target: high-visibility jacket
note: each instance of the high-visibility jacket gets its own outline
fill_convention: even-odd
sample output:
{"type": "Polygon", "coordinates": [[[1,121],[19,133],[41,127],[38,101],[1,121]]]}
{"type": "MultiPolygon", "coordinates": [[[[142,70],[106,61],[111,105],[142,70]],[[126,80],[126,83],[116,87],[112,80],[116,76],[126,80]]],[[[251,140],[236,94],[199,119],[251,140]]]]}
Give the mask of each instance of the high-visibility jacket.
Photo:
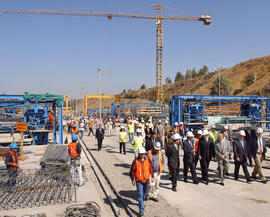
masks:
{"type": "Polygon", "coordinates": [[[74,143],[70,143],[68,147],[68,151],[71,158],[76,158],[79,154],[77,151],[77,144],[79,143],[76,142],[74,143]]]}
{"type": "MultiPolygon", "coordinates": [[[[162,155],[161,151],[158,152],[159,158],[159,172],[162,173],[163,169],[162,155]]],[[[150,150],[149,153],[149,159],[153,162],[152,158],[152,154],[153,150],[150,150]]]]}
{"type": "Polygon", "coordinates": [[[18,153],[17,152],[15,153],[17,158],[16,159],[12,151],[9,151],[9,155],[10,154],[12,159],[12,163],[16,165],[17,166],[9,165],[7,162],[7,166],[8,164],[12,170],[16,170],[19,166],[18,160],[19,158],[18,157],[18,153]]]}
{"type": "Polygon", "coordinates": [[[137,152],[140,146],[141,148],[143,145],[144,140],[142,136],[135,136],[134,141],[133,147],[135,152],[137,152]]]}
{"type": "Polygon", "coordinates": [[[71,130],[71,135],[78,134],[78,129],[76,128],[74,129],[73,127],[71,130]]]}
{"type": "Polygon", "coordinates": [[[145,128],[145,124],[142,124],[142,129],[144,132],[145,128]]]}
{"type": "Polygon", "coordinates": [[[199,138],[195,138],[195,151],[197,154],[198,146],[199,138]]]}
{"type": "Polygon", "coordinates": [[[135,129],[134,131],[134,125],[132,124],[128,124],[128,133],[134,133],[135,129]]]}
{"type": "Polygon", "coordinates": [[[183,125],[179,126],[179,134],[182,136],[186,135],[185,134],[185,129],[183,125]]]}
{"type": "Polygon", "coordinates": [[[218,137],[218,133],[216,130],[213,134],[213,131],[210,131],[209,133],[209,137],[212,138],[214,143],[215,143],[218,137]]]}
{"type": "Polygon", "coordinates": [[[119,137],[119,143],[126,143],[127,133],[125,132],[120,132],[119,137]]]}
{"type": "Polygon", "coordinates": [[[135,164],[133,168],[133,175],[135,178],[136,182],[140,182],[144,183],[148,181],[152,175],[152,167],[148,159],[148,157],[144,157],[146,158],[142,161],[143,160],[138,160],[138,158],[135,159],[135,164]]]}

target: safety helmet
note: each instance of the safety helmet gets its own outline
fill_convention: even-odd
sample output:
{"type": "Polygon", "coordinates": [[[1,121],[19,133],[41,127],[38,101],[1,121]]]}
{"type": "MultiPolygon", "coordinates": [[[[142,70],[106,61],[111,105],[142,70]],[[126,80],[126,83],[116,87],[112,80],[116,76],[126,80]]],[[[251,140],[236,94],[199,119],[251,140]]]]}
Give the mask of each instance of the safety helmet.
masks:
{"type": "Polygon", "coordinates": [[[137,126],[140,128],[143,126],[141,123],[137,126]]]}
{"type": "Polygon", "coordinates": [[[159,124],[160,123],[163,121],[159,120],[159,124]]]}
{"type": "Polygon", "coordinates": [[[126,127],[122,126],[119,128],[123,129],[126,127]]]}
{"type": "Polygon", "coordinates": [[[178,122],[174,122],[176,123],[173,125],[178,126],[178,122]]]}
{"type": "Polygon", "coordinates": [[[183,125],[183,122],[180,122],[180,125],[183,125]]]}
{"type": "Polygon", "coordinates": [[[187,132],[187,137],[194,137],[193,133],[190,131],[187,132]]]}
{"type": "Polygon", "coordinates": [[[161,143],[160,142],[156,142],[154,145],[154,149],[159,150],[161,150],[161,143]]]}
{"type": "Polygon", "coordinates": [[[168,120],[166,120],[165,123],[168,124],[168,120]]]}
{"type": "Polygon", "coordinates": [[[246,122],[246,127],[249,128],[253,127],[252,126],[249,122],[247,124],[246,122]]]}
{"type": "Polygon", "coordinates": [[[177,133],[173,135],[172,138],[174,140],[180,140],[181,138],[179,134],[177,133]]]}
{"type": "Polygon", "coordinates": [[[137,128],[136,133],[142,133],[142,132],[139,128],[138,130],[137,128]]]}
{"type": "Polygon", "coordinates": [[[216,126],[214,125],[212,125],[211,128],[216,129],[216,126]]]}
{"type": "Polygon", "coordinates": [[[263,129],[262,128],[258,128],[256,132],[259,134],[259,133],[263,133],[263,129]]]}
{"type": "Polygon", "coordinates": [[[197,134],[200,135],[202,135],[202,130],[198,130],[197,134]]]}
{"type": "Polygon", "coordinates": [[[229,128],[226,124],[224,127],[225,130],[228,130],[229,128]]]}
{"type": "Polygon", "coordinates": [[[145,148],[143,147],[139,147],[138,149],[138,153],[141,154],[145,154],[146,152],[145,148]]]}
{"type": "Polygon", "coordinates": [[[205,131],[204,129],[202,135],[208,135],[209,133],[207,129],[205,131]]]}
{"type": "Polygon", "coordinates": [[[247,136],[246,135],[244,130],[240,130],[239,133],[239,135],[243,136],[247,136]]]}
{"type": "Polygon", "coordinates": [[[73,128],[77,128],[77,127],[76,123],[74,126],[73,124],[73,128]]]}
{"type": "Polygon", "coordinates": [[[78,140],[78,136],[75,134],[73,134],[72,137],[72,141],[78,140]]]}
{"type": "Polygon", "coordinates": [[[9,148],[12,149],[18,149],[18,148],[17,144],[13,143],[11,144],[10,144],[9,148]]]}

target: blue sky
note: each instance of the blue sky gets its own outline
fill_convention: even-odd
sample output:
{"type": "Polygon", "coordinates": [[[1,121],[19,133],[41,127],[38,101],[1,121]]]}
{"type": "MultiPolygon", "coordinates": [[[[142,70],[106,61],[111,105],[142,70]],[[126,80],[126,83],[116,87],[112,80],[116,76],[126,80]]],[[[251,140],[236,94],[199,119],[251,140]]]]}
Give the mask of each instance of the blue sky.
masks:
{"type": "MultiPolygon", "coordinates": [[[[1,75],[0,86],[0,92],[8,94],[21,94],[25,91],[36,93],[44,93],[67,94],[72,98],[81,98],[85,94],[98,94],[98,84],[97,67],[102,68],[102,85],[103,93],[108,94],[120,93],[123,89],[137,89],[143,84],[150,87],[155,85],[155,42],[156,30],[155,21],[138,19],[114,18],[110,21],[104,17],[91,17],[5,14],[0,13],[0,71],[1,75]],[[111,75],[106,74],[110,71],[111,75]]],[[[164,21],[164,81],[167,76],[174,78],[177,71],[185,72],[187,68],[194,68],[198,69],[205,64],[212,71],[217,67],[231,67],[240,62],[250,59],[250,44],[254,45],[254,57],[270,55],[270,0],[254,0],[174,0],[170,1],[134,0],[45,0],[0,0],[0,10],[7,9],[63,9],[95,11],[100,12],[106,11],[143,14],[155,14],[154,10],[149,6],[154,3],[162,3],[171,7],[165,10],[165,15],[175,15],[182,16],[187,15],[200,16],[200,13],[210,13],[214,19],[210,26],[204,26],[201,22],[187,21],[164,21]]]]}

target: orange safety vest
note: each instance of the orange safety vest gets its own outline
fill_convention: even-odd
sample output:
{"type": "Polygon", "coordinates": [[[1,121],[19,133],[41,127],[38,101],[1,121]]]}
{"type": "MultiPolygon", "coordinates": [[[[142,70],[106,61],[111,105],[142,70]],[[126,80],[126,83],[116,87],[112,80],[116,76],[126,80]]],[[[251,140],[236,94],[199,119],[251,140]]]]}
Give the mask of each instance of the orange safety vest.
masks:
{"type": "Polygon", "coordinates": [[[70,143],[68,147],[68,150],[70,157],[75,158],[80,154],[77,152],[77,142],[73,143],[70,143]]]}
{"type": "Polygon", "coordinates": [[[71,135],[78,134],[78,129],[77,128],[75,129],[72,128],[71,131],[71,135]]]}
{"type": "MultiPolygon", "coordinates": [[[[160,150],[159,152],[159,160],[160,172],[161,174],[163,170],[162,159],[162,155],[160,150]]],[[[149,158],[152,162],[152,154],[153,150],[150,150],[149,153],[149,158]]]]}
{"type": "Polygon", "coordinates": [[[133,168],[133,174],[135,177],[136,182],[140,182],[144,183],[148,181],[150,179],[150,175],[152,175],[152,168],[149,162],[148,157],[145,157],[144,161],[143,162],[141,161],[136,157],[136,162],[133,168]]]}
{"type": "Polygon", "coordinates": [[[196,140],[195,145],[195,151],[197,154],[198,146],[199,138],[195,138],[195,142],[196,140]]]}
{"type": "Polygon", "coordinates": [[[13,163],[12,161],[12,163],[17,165],[15,166],[8,165],[10,166],[12,170],[16,170],[19,166],[18,161],[18,153],[16,153],[17,159],[17,163],[15,157],[13,154],[13,152],[9,151],[10,154],[12,158],[13,163]]]}

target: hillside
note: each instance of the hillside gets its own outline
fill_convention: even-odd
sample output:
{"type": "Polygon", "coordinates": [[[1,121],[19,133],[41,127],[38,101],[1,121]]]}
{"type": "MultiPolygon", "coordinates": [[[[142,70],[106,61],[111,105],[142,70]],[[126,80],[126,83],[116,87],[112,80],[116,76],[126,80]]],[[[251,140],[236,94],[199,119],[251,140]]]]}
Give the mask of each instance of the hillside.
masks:
{"type": "MultiPolygon", "coordinates": [[[[220,71],[221,75],[225,77],[230,80],[231,86],[231,91],[230,95],[265,95],[270,97],[270,56],[264,56],[266,57],[257,58],[242,62],[238,64],[231,68],[227,68],[220,71]],[[247,87],[244,82],[245,78],[252,71],[255,75],[255,82],[247,87]]],[[[213,86],[214,82],[218,77],[218,73],[215,72],[205,77],[203,76],[198,77],[185,81],[180,81],[175,83],[169,84],[164,85],[164,99],[167,104],[173,95],[196,94],[202,94],[209,95],[211,87],[213,86]]],[[[155,97],[155,88],[151,88],[143,90],[130,91],[125,94],[121,93],[121,96],[127,98],[137,98],[146,99],[154,101],[155,97]]]]}

